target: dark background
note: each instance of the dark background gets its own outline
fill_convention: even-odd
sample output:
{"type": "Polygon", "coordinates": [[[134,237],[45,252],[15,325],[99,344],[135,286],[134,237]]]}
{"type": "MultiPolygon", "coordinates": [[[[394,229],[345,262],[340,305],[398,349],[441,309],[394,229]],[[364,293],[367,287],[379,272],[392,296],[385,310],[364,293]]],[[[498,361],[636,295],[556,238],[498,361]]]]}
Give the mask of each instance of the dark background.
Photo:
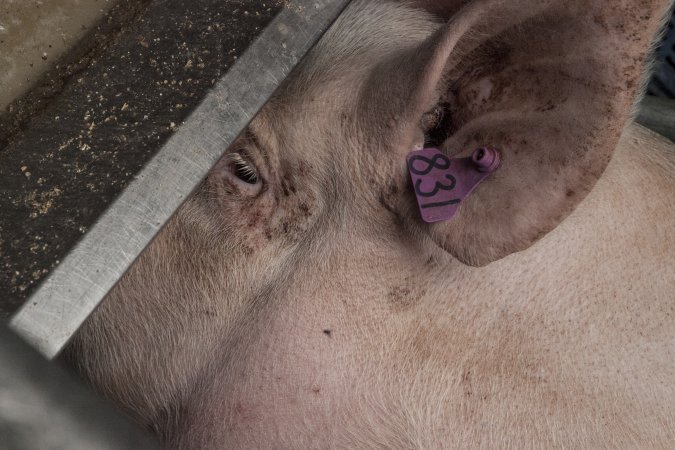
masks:
{"type": "Polygon", "coordinates": [[[671,99],[675,99],[675,16],[673,16],[668,23],[666,33],[656,55],[655,67],[655,71],[648,87],[648,95],[671,99]]]}

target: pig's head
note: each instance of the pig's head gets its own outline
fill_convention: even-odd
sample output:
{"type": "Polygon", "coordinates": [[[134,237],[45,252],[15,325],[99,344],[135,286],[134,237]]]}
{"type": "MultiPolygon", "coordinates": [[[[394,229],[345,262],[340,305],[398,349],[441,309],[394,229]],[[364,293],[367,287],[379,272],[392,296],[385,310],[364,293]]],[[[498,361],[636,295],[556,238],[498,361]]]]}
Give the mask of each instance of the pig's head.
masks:
{"type": "Polygon", "coordinates": [[[668,2],[664,0],[508,0],[449,0],[408,2],[355,1],[257,117],[83,329],[70,350],[88,375],[103,389],[145,421],[159,426],[167,407],[189,394],[216,353],[229,360],[239,358],[242,347],[229,345],[245,336],[260,309],[273,302],[292,302],[297,296],[328,295],[359,275],[348,271],[348,260],[361,257],[362,242],[375,242],[390,249],[400,245],[408,253],[424,247],[439,248],[463,263],[481,266],[530,246],[561,222],[593,187],[611,157],[640,86],[648,49],[668,2]],[[449,155],[466,155],[479,146],[492,145],[502,150],[502,167],[468,197],[453,220],[431,225],[421,222],[406,170],[406,153],[432,143],[449,155]]]}
{"type": "MultiPolygon", "coordinates": [[[[283,194],[291,176],[295,188],[307,191],[319,204],[310,208],[314,217],[299,222],[308,223],[338,212],[348,221],[365,220],[370,228],[380,221],[395,219],[407,233],[427,235],[437,244],[463,263],[480,266],[529,247],[563,220],[590,191],[608,163],[641,86],[649,44],[663,16],[664,0],[614,2],[611,8],[603,1],[408,1],[435,16],[403,11],[377,2],[363,7],[360,18],[345,17],[328,36],[252,127],[273,126],[268,135],[275,135],[278,161],[271,169],[279,178],[266,186],[283,194]],[[498,172],[464,203],[459,214],[451,221],[429,226],[421,221],[405,168],[405,154],[424,145],[434,144],[449,156],[467,156],[476,148],[489,144],[502,150],[503,164],[498,172]],[[301,169],[312,167],[311,174],[301,169]]],[[[282,204],[269,204],[279,215],[289,212],[282,204]]]]}

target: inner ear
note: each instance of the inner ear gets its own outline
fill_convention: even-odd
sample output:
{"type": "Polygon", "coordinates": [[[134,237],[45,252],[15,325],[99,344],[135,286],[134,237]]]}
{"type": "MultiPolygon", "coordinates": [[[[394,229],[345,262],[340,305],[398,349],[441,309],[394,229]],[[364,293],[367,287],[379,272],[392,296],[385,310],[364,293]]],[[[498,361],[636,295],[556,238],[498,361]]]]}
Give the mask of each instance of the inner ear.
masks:
{"type": "Polygon", "coordinates": [[[405,3],[415,8],[423,9],[447,21],[451,19],[460,9],[472,0],[445,0],[441,1],[435,0],[409,0],[405,3]]]}
{"type": "Polygon", "coordinates": [[[438,102],[446,104],[452,120],[441,150],[450,156],[468,156],[477,147],[490,146],[500,148],[502,155],[502,167],[468,197],[453,220],[429,225],[416,221],[437,243],[467,264],[482,265],[528,247],[552,229],[570,213],[592,188],[610,160],[636,96],[649,48],[669,4],[667,0],[622,0],[609,4],[601,0],[511,2],[479,0],[471,2],[439,2],[451,9],[465,3],[444,28],[408,56],[412,61],[428,58],[402,77],[404,85],[412,80],[418,81],[403,94],[402,104],[417,117],[408,117],[408,124],[418,125],[422,116],[438,102]]]}

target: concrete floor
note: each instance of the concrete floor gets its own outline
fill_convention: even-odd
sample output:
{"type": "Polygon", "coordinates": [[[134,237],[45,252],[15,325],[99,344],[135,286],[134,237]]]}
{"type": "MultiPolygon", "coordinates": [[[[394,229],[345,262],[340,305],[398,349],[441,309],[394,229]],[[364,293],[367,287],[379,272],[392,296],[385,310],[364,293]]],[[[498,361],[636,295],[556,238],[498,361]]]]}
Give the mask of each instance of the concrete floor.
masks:
{"type": "Polygon", "coordinates": [[[10,102],[24,93],[37,81],[44,72],[56,64],[61,55],[81,39],[98,20],[115,4],[118,0],[0,0],[0,112],[5,110],[10,102]]]}

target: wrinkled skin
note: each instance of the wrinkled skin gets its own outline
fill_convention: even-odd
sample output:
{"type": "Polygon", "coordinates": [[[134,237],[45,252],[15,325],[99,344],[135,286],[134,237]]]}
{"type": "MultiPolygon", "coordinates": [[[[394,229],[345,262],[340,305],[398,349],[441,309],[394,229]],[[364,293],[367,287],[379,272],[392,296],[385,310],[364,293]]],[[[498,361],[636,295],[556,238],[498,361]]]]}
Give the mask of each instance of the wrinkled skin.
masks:
{"type": "Polygon", "coordinates": [[[675,241],[672,230],[675,219],[675,150],[664,139],[626,120],[639,89],[647,50],[668,5],[666,0],[578,1],[459,1],[403,3],[356,1],[228,152],[243,152],[260,177],[255,183],[244,182],[229,158],[224,158],[82,329],[67,356],[96,387],[156,433],[168,448],[668,448],[675,446],[675,241]],[[424,144],[434,108],[439,103],[449,104],[440,146],[449,155],[465,154],[480,145],[497,145],[504,155],[502,167],[470,196],[453,221],[432,225],[421,223],[405,169],[405,153],[424,144]]]}

